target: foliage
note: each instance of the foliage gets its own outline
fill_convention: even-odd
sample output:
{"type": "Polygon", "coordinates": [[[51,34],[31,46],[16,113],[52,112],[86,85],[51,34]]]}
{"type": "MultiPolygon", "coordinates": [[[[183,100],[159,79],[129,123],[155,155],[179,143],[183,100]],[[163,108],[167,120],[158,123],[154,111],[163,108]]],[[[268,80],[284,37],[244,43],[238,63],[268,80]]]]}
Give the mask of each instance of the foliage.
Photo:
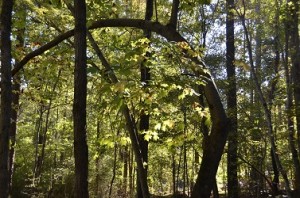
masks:
{"type": "MultiPolygon", "coordinates": [[[[226,79],[225,70],[225,32],[224,1],[217,2],[185,0],[181,2],[180,7],[178,31],[191,43],[192,49],[185,42],[177,43],[170,42],[153,33],[151,40],[144,38],[141,30],[130,28],[108,28],[96,29],[91,32],[93,36],[118,79],[114,85],[108,78],[108,73],[92,47],[88,42],[88,90],[87,123],[89,154],[89,182],[91,195],[107,197],[113,176],[113,197],[133,194],[136,176],[131,144],[122,110],[127,105],[136,125],[140,122],[139,117],[142,112],[150,115],[150,128],[146,131],[139,131],[150,144],[149,152],[148,177],[151,193],[163,195],[173,193],[174,168],[176,184],[185,181],[186,193],[190,193],[190,189],[195,181],[203,150],[202,144],[204,137],[203,126],[211,127],[212,123],[208,108],[199,102],[202,94],[199,88],[205,85],[205,79],[199,78],[192,72],[205,70],[193,62],[184,52],[188,52],[190,56],[204,59],[219,88],[220,93],[225,104],[226,79]],[[149,85],[145,87],[140,81],[140,66],[142,62],[150,69],[151,77],[149,85]],[[187,157],[184,167],[183,154],[187,157]],[[115,165],[116,173],[112,172],[115,165]]],[[[71,37],[54,48],[31,60],[20,73],[21,78],[20,107],[18,117],[18,129],[16,149],[15,170],[13,180],[13,197],[30,196],[69,196],[73,193],[74,176],[72,106],[73,98],[74,41],[71,37]],[[42,144],[38,141],[44,131],[46,135],[45,152],[40,176],[35,177],[37,157],[42,151],[42,144]]],[[[236,33],[236,65],[238,97],[238,155],[248,162],[239,161],[239,175],[242,192],[249,192],[253,183],[258,181],[251,165],[257,168],[268,178],[272,178],[272,162],[270,156],[270,146],[266,138],[267,129],[249,69],[249,55],[246,51],[244,33],[239,23],[238,14],[244,12],[251,39],[252,48],[257,47],[256,35],[260,34],[261,43],[260,54],[257,50],[254,55],[260,57],[262,63],[255,62],[263,94],[268,98],[273,90],[273,96],[268,99],[272,116],[279,153],[290,180],[294,179],[288,139],[287,116],[285,105],[287,95],[283,64],[285,60],[280,60],[278,71],[275,70],[275,37],[279,40],[281,57],[287,56],[283,50],[285,46],[284,23],[286,19],[286,4],[280,4],[278,10],[274,10],[275,2],[267,0],[260,3],[260,16],[256,12],[257,1],[247,1],[244,8],[243,1],[237,1],[235,13],[237,22],[236,33]],[[280,20],[276,22],[276,11],[280,14],[280,20]],[[276,81],[275,87],[271,91],[271,84],[276,81]],[[274,27],[279,27],[277,32],[274,27]]],[[[13,47],[14,62],[20,61],[25,55],[50,41],[58,35],[73,28],[74,19],[67,5],[72,1],[62,0],[41,1],[26,0],[22,3],[16,1],[12,38],[13,46],[17,46],[19,29],[25,28],[24,47],[13,47]],[[26,15],[26,21],[18,20],[26,15]]],[[[88,25],[97,19],[120,18],[143,18],[145,9],[144,1],[109,1],[87,0],[87,13],[88,25]]],[[[157,0],[153,20],[164,24],[168,23],[172,2],[164,0],[157,0]]],[[[224,177],[226,170],[219,168],[218,178],[220,191],[225,190],[224,177]]],[[[227,159],[223,158],[221,164],[225,163],[227,159]]]]}

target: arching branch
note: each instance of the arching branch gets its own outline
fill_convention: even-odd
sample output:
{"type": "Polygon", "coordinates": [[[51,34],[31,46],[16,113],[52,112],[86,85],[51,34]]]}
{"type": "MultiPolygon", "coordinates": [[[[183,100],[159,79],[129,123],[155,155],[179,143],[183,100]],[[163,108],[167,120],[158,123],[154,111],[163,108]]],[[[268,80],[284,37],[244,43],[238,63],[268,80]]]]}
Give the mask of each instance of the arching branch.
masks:
{"type": "MultiPolygon", "coordinates": [[[[186,41],[179,33],[172,29],[157,22],[146,21],[141,19],[107,19],[103,20],[100,20],[93,23],[88,29],[91,30],[106,27],[128,27],[141,29],[145,29],[150,31],[155,32],[160,35],[171,41],[175,41],[178,42],[182,41],[186,41]]],[[[74,34],[74,30],[71,30],[61,34],[54,39],[48,43],[33,51],[28,54],[18,63],[17,63],[12,71],[12,75],[14,75],[21,69],[32,59],[42,54],[46,51],[56,46],[65,40],[73,36],[74,34]]]]}
{"type": "MultiPolygon", "coordinates": [[[[201,165],[196,183],[191,197],[208,197],[213,186],[213,178],[215,178],[219,163],[221,158],[228,134],[228,120],[217,89],[209,73],[205,72],[202,70],[196,72],[205,78],[206,84],[203,88],[204,94],[208,104],[210,111],[212,123],[211,131],[208,140],[209,142],[207,147],[204,151],[201,165]]],[[[105,20],[100,20],[95,22],[88,28],[89,30],[106,27],[128,27],[155,32],[170,41],[177,42],[187,42],[175,29],[170,26],[165,26],[157,22],[146,21],[139,19],[107,19],[105,20]]],[[[14,76],[26,63],[35,57],[40,55],[67,39],[74,35],[74,29],[60,35],[48,43],[33,51],[23,58],[15,67],[12,72],[14,76]]],[[[204,63],[200,60],[185,53],[184,54],[200,66],[204,66],[204,63]]]]}

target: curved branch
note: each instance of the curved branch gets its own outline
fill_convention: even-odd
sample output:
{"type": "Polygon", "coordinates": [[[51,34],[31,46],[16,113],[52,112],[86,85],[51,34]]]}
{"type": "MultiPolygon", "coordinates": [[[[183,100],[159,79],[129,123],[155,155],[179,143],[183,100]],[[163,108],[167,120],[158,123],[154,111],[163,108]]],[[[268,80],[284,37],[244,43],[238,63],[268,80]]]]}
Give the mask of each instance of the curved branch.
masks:
{"type": "MultiPolygon", "coordinates": [[[[156,33],[164,37],[169,40],[177,42],[183,41],[186,42],[186,41],[178,32],[171,28],[163,25],[157,22],[146,21],[141,19],[103,19],[105,20],[100,20],[93,23],[88,29],[91,30],[106,27],[128,27],[148,30],[156,33]]],[[[75,35],[73,29],[61,34],[48,43],[33,51],[26,55],[21,61],[17,63],[12,71],[12,75],[14,75],[20,70],[32,59],[42,54],[46,51],[56,46],[65,40],[75,35]]]]}
{"type": "MultiPolygon", "coordinates": [[[[209,73],[207,73],[202,70],[194,71],[206,79],[206,84],[203,89],[210,111],[212,122],[211,132],[208,138],[209,146],[204,149],[203,157],[197,180],[192,193],[192,197],[209,197],[213,184],[213,182],[218,168],[219,162],[221,158],[228,134],[228,120],[219,95],[217,88],[214,83],[214,82],[209,73]]],[[[137,28],[143,30],[147,30],[158,34],[170,41],[179,42],[187,42],[175,29],[170,26],[165,26],[157,22],[153,22],[139,19],[107,19],[105,20],[98,20],[88,27],[89,30],[106,27],[126,27],[137,28]]],[[[26,63],[35,57],[40,55],[67,39],[74,35],[74,30],[71,30],[58,36],[48,43],[33,51],[26,56],[18,63],[17,63],[11,73],[15,75],[19,70],[23,68],[26,63]]],[[[183,53],[201,67],[205,64],[200,60],[194,57],[189,56],[187,52],[183,53]]]]}

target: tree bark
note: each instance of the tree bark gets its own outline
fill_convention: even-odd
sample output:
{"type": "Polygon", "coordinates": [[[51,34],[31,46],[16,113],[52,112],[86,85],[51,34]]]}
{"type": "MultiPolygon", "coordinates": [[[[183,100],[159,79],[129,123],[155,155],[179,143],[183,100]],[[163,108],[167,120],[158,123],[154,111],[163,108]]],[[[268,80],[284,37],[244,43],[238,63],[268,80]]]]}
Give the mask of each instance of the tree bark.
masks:
{"type": "Polygon", "coordinates": [[[88,187],[88,149],[86,139],[86,107],[87,85],[87,60],[86,51],[87,47],[86,40],[86,7],[85,0],[74,0],[75,27],[74,33],[75,53],[75,60],[74,83],[74,101],[73,105],[74,143],[75,170],[75,197],[82,198],[82,197],[89,198],[88,187]]]}
{"type": "Polygon", "coordinates": [[[294,100],[296,116],[297,136],[300,137],[300,61],[299,36],[298,23],[299,1],[297,0],[291,0],[290,11],[290,23],[290,52],[292,64],[292,78],[293,88],[294,100]]]}
{"type": "MultiPolygon", "coordinates": [[[[300,193],[300,163],[297,149],[296,148],[294,134],[295,134],[294,123],[292,113],[292,106],[293,102],[292,91],[294,95],[294,99],[296,118],[296,127],[298,142],[299,144],[300,134],[300,58],[299,39],[298,26],[298,22],[299,0],[292,0],[292,5],[290,19],[290,23],[286,23],[286,52],[285,69],[287,92],[287,99],[286,106],[288,122],[289,139],[289,143],[293,161],[295,172],[295,184],[294,188],[297,193],[300,193]],[[290,50],[292,65],[292,74],[290,74],[288,65],[289,43],[289,35],[290,37],[290,50]]],[[[298,145],[298,150],[300,147],[300,145],[298,145]]]]}
{"type": "MultiPolygon", "coordinates": [[[[143,87],[147,87],[149,85],[150,77],[150,70],[145,64],[146,59],[141,63],[140,68],[140,72],[141,76],[140,80],[143,86],[143,87]]],[[[145,134],[139,133],[138,135],[138,139],[140,146],[141,151],[143,160],[146,164],[148,163],[148,141],[145,140],[144,135],[145,134]]],[[[144,113],[147,111],[143,110],[141,112],[140,119],[140,123],[139,128],[140,132],[147,131],[149,128],[149,124],[150,118],[149,114],[144,113]]],[[[145,20],[150,21],[153,15],[153,0],[147,0],[146,3],[146,7],[145,20]]],[[[137,174],[137,197],[139,198],[143,198],[142,190],[141,185],[139,174],[137,174]]],[[[151,38],[151,31],[147,30],[144,30],[144,36],[149,39],[151,38]]],[[[147,180],[148,170],[148,165],[146,165],[145,169],[145,176],[147,180]]],[[[148,57],[151,55],[147,52],[146,57],[148,57]]],[[[147,183],[147,181],[144,182],[147,183]]]]}
{"type": "Polygon", "coordinates": [[[12,20],[13,0],[6,0],[2,2],[1,22],[1,104],[0,127],[0,198],[4,198],[8,197],[9,189],[9,169],[8,165],[9,161],[9,134],[11,130],[11,124],[10,120],[11,118],[12,102],[11,69],[12,65],[11,64],[12,60],[11,49],[11,38],[12,20]]]}
{"type": "Polygon", "coordinates": [[[178,0],[173,0],[172,9],[170,20],[169,19],[169,23],[168,26],[169,24],[172,28],[176,29],[177,27],[178,16],[179,8],[180,1],[178,0]]]}
{"type": "Polygon", "coordinates": [[[237,96],[236,79],[236,75],[234,62],[235,58],[234,33],[234,13],[233,15],[234,7],[234,0],[227,0],[227,4],[226,31],[226,65],[228,86],[227,95],[227,113],[229,117],[230,123],[228,141],[227,167],[228,192],[228,197],[233,198],[239,198],[238,189],[238,178],[237,173],[238,169],[237,164],[238,160],[237,159],[238,137],[237,126],[237,96]]]}

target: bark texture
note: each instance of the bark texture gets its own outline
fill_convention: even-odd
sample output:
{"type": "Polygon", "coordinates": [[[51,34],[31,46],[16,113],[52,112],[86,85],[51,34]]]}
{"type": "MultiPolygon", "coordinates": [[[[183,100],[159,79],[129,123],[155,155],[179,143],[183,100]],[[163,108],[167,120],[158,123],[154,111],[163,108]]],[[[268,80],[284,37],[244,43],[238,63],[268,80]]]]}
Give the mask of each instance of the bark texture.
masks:
{"type": "MultiPolygon", "coordinates": [[[[292,80],[294,99],[296,118],[296,128],[298,140],[299,143],[300,135],[300,58],[299,27],[298,29],[299,21],[299,0],[292,0],[291,3],[292,3],[291,10],[289,29],[291,42],[291,46],[290,52],[292,63],[292,80]]],[[[298,154],[294,142],[292,124],[293,124],[292,120],[289,120],[290,140],[290,145],[293,158],[294,165],[295,171],[295,190],[300,194],[300,166],[298,154]]],[[[300,149],[300,144],[298,146],[300,149]]],[[[290,102],[291,105],[291,101],[290,102]]]]}
{"type": "Polygon", "coordinates": [[[227,97],[227,112],[229,117],[230,123],[228,141],[227,167],[228,195],[231,198],[238,198],[238,178],[237,173],[238,169],[237,164],[237,151],[238,143],[237,120],[237,100],[236,75],[234,62],[235,58],[234,33],[234,16],[233,12],[234,6],[234,0],[227,0],[227,4],[226,31],[226,65],[228,86],[227,97]]]}
{"type": "MultiPolygon", "coordinates": [[[[146,87],[149,85],[150,77],[150,70],[145,64],[146,59],[141,63],[140,68],[140,72],[141,76],[140,80],[144,87],[146,87]]],[[[139,132],[138,137],[138,139],[140,146],[143,162],[148,163],[148,141],[146,141],[143,134],[139,132]]],[[[148,113],[147,115],[143,109],[140,116],[140,123],[139,128],[140,132],[146,131],[149,129],[149,125],[150,117],[148,113]]],[[[147,0],[146,3],[146,7],[145,20],[151,21],[151,19],[153,15],[153,0],[147,0]]],[[[137,176],[137,196],[138,198],[142,198],[143,196],[143,192],[139,176],[139,173],[137,176]]],[[[147,30],[144,30],[144,36],[149,39],[151,38],[151,31],[147,30]]],[[[145,173],[146,181],[143,182],[148,185],[147,179],[148,171],[148,170],[147,166],[145,166],[142,171],[146,172],[145,173]]],[[[147,52],[146,56],[150,56],[149,52],[148,54],[147,52]]]]}
{"type": "Polygon", "coordinates": [[[74,0],[75,27],[74,33],[75,55],[74,87],[73,120],[74,118],[74,145],[75,167],[75,197],[82,198],[82,197],[89,198],[88,189],[88,149],[86,139],[86,107],[87,85],[87,74],[86,69],[87,65],[86,48],[87,50],[86,37],[86,9],[85,0],[74,0]]]}
{"type": "Polygon", "coordinates": [[[13,0],[6,0],[2,2],[1,25],[1,104],[0,127],[0,198],[4,198],[8,197],[9,189],[9,135],[11,128],[11,121],[10,123],[11,115],[11,104],[12,100],[11,69],[11,63],[12,59],[11,50],[11,34],[12,18],[13,0]]]}

